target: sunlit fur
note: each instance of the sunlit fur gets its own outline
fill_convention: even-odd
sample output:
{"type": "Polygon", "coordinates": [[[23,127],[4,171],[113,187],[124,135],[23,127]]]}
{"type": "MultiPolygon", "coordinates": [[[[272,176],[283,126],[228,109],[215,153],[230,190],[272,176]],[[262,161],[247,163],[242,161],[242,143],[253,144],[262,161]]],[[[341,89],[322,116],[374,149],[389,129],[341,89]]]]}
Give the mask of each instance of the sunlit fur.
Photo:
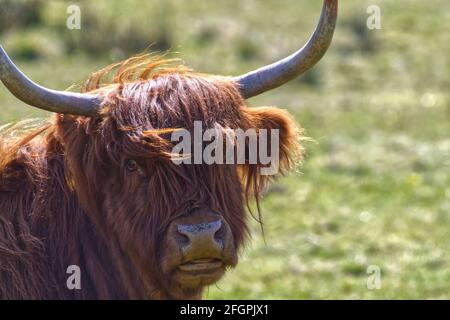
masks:
{"type": "Polygon", "coordinates": [[[169,160],[171,146],[166,137],[172,129],[185,128],[192,130],[194,120],[202,121],[205,128],[214,128],[217,124],[224,128],[280,129],[281,151],[281,173],[290,168],[301,158],[301,149],[298,143],[300,132],[287,112],[272,107],[260,108],[247,107],[234,83],[228,78],[194,73],[175,63],[142,55],[95,73],[86,83],[82,92],[95,92],[106,97],[101,116],[93,118],[57,114],[52,121],[29,128],[20,123],[2,129],[0,139],[0,299],[152,299],[199,298],[203,288],[183,290],[172,283],[171,275],[163,272],[161,266],[171,253],[164,249],[164,239],[168,225],[177,217],[187,214],[192,206],[201,205],[221,213],[231,228],[237,250],[241,248],[247,236],[245,205],[254,198],[258,201],[269,178],[260,175],[259,165],[185,165],[177,166],[169,160]],[[81,268],[82,289],[71,291],[66,286],[68,265],[77,265],[81,268]],[[136,159],[141,168],[133,173],[126,170],[125,164],[126,159],[136,159]]]}

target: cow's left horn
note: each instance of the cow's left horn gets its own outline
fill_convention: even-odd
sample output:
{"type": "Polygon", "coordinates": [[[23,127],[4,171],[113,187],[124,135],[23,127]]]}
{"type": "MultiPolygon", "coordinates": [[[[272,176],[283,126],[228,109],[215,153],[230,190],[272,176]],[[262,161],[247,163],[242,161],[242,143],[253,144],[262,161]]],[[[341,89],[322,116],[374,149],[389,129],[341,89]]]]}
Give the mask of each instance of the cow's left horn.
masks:
{"type": "Polygon", "coordinates": [[[101,102],[101,97],[94,95],[73,93],[71,92],[57,91],[45,88],[35,83],[24,75],[14,64],[0,45],[0,79],[14,96],[22,101],[32,106],[45,110],[58,113],[78,115],[93,116],[97,114],[99,110],[101,102]]]}
{"type": "Polygon", "coordinates": [[[236,78],[235,80],[239,87],[242,95],[245,99],[253,97],[280,86],[296,78],[314,66],[325,54],[331,43],[336,25],[338,8],[338,0],[324,0],[323,9],[319,23],[312,37],[304,47],[292,55],[282,60],[270,65],[236,78]]]}

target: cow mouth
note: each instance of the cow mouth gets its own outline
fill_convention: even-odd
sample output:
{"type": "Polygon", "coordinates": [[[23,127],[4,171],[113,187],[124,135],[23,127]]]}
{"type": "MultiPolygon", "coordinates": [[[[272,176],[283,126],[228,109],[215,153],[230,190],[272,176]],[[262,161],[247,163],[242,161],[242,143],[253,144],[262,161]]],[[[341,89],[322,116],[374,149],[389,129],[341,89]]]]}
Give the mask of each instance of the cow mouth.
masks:
{"type": "Polygon", "coordinates": [[[224,268],[224,261],[217,259],[199,259],[197,260],[189,261],[178,266],[177,270],[184,274],[189,275],[195,276],[196,275],[200,276],[205,275],[212,275],[219,272],[222,272],[224,268]]]}

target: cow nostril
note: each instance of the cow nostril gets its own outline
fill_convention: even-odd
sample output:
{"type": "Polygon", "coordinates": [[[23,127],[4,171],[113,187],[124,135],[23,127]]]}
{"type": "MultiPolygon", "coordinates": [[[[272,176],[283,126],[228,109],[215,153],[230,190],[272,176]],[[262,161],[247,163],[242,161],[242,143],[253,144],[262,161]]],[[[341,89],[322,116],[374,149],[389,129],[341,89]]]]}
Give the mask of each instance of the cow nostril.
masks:
{"type": "Polygon", "coordinates": [[[219,229],[215,232],[213,236],[214,236],[214,240],[221,245],[223,245],[226,235],[226,230],[222,224],[221,222],[219,229]]]}
{"type": "Polygon", "coordinates": [[[178,230],[175,234],[175,239],[179,246],[185,246],[189,244],[190,242],[190,240],[188,236],[184,234],[179,231],[178,230]]]}

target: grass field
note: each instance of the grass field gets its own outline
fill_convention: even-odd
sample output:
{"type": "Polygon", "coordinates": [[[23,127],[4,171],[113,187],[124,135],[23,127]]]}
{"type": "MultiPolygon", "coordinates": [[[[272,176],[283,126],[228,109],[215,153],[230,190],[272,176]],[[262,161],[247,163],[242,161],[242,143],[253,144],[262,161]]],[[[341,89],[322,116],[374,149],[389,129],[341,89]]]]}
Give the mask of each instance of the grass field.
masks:
{"type": "MultiPolygon", "coordinates": [[[[450,3],[446,0],[415,1],[411,0],[347,0],[340,3],[341,14],[334,44],[321,64],[302,78],[285,87],[251,100],[252,106],[275,105],[291,110],[313,141],[305,144],[307,157],[303,166],[270,189],[262,204],[265,225],[265,239],[256,222],[252,222],[253,240],[243,252],[240,264],[206,294],[207,299],[392,299],[450,298],[450,40],[450,3]],[[367,7],[373,4],[381,6],[382,29],[370,31],[366,28],[367,7]],[[370,290],[367,285],[369,266],[377,266],[381,271],[381,290],[370,290]]],[[[47,86],[62,89],[81,82],[92,72],[112,62],[141,51],[151,44],[154,50],[180,51],[178,56],[197,71],[225,74],[239,74],[284,56],[305,43],[320,13],[321,1],[285,0],[208,1],[204,0],[112,1],[79,2],[82,12],[82,29],[70,31],[65,28],[67,1],[34,2],[0,0],[0,6],[30,10],[29,18],[11,19],[11,25],[1,25],[0,43],[11,53],[21,68],[35,80],[47,86]]],[[[0,124],[28,117],[48,115],[19,103],[1,87],[0,92],[0,124]]]]}

